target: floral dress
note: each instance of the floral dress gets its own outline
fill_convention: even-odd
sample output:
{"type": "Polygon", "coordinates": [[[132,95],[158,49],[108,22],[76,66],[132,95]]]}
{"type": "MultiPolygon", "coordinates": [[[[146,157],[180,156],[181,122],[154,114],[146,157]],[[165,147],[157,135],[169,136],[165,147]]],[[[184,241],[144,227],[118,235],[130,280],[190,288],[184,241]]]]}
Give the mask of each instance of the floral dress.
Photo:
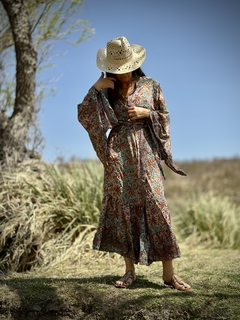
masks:
{"type": "Polygon", "coordinates": [[[142,77],[137,81],[135,90],[126,100],[118,99],[111,107],[107,98],[107,91],[103,90],[99,93],[92,87],[81,104],[78,105],[78,120],[87,131],[97,155],[104,166],[104,193],[98,227],[93,242],[93,248],[98,250],[117,253],[125,257],[131,258],[133,262],[148,265],[155,261],[171,260],[180,256],[180,251],[174,234],[172,230],[169,209],[164,194],[163,180],[164,176],[160,160],[164,160],[167,166],[177,173],[186,175],[181,169],[177,168],[172,159],[169,130],[169,115],[159,83],[149,77],[142,77]],[[150,118],[130,121],[128,117],[127,107],[133,105],[150,109],[150,118]],[[108,138],[106,133],[111,128],[108,138]]]}

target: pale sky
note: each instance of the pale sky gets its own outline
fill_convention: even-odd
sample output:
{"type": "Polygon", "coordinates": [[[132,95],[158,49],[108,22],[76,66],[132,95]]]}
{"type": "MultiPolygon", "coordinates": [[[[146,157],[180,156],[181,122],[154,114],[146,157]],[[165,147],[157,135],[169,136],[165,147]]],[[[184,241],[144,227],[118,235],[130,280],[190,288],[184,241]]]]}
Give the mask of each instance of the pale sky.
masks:
{"type": "Polygon", "coordinates": [[[95,28],[95,33],[91,39],[73,47],[66,43],[60,43],[55,46],[54,53],[65,53],[52,61],[57,65],[45,71],[43,76],[52,80],[58,78],[55,95],[43,100],[40,116],[41,129],[46,140],[46,145],[43,155],[43,160],[53,161],[59,156],[63,157],[67,162],[72,156],[83,159],[96,157],[87,133],[77,120],[77,104],[81,102],[89,89],[97,80],[101,73],[96,64],[96,54],[98,49],[106,47],[107,41],[120,36],[125,36],[131,44],[139,44],[146,48],[147,56],[142,68],[146,75],[160,82],[166,102],[170,111],[171,123],[171,135],[173,154],[175,161],[194,160],[210,160],[214,158],[224,158],[240,156],[240,0],[155,0],[141,1],[135,0],[107,1],[85,0],[83,10],[79,15],[80,20],[86,18],[91,24],[91,28],[95,28]]]}

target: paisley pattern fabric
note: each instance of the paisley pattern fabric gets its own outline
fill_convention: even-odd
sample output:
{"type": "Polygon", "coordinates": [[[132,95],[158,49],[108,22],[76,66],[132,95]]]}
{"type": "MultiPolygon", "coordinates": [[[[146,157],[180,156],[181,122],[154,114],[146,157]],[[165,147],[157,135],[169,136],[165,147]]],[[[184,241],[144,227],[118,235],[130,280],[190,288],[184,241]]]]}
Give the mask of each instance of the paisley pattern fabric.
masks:
{"type": "Polygon", "coordinates": [[[155,261],[171,260],[180,256],[180,251],[171,224],[170,214],[164,194],[163,179],[163,173],[161,165],[161,159],[173,170],[182,175],[186,175],[181,169],[177,168],[172,159],[169,128],[169,115],[160,86],[154,79],[143,77],[138,80],[134,92],[126,99],[118,99],[111,107],[107,98],[107,91],[102,90],[100,94],[92,87],[81,104],[78,105],[78,119],[87,131],[97,155],[104,166],[104,193],[98,227],[93,242],[93,249],[117,253],[125,257],[131,258],[133,262],[148,265],[155,261]],[[133,121],[128,120],[127,108],[132,105],[150,109],[150,118],[133,121]],[[109,129],[111,129],[109,136],[105,135],[109,129]]]}

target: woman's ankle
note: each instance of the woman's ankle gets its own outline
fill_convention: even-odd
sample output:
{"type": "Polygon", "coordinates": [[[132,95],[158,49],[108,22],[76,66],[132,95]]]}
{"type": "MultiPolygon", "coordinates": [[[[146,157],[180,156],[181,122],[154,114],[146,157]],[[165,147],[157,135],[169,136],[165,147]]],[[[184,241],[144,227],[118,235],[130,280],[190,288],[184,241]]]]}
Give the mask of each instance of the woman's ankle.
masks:
{"type": "Polygon", "coordinates": [[[125,262],[126,272],[131,270],[135,275],[135,267],[133,262],[132,259],[128,258],[124,258],[125,262]]]}
{"type": "Polygon", "coordinates": [[[167,282],[170,281],[171,281],[172,277],[174,273],[174,269],[173,267],[172,260],[162,261],[163,267],[163,271],[162,276],[163,280],[167,282]]]}

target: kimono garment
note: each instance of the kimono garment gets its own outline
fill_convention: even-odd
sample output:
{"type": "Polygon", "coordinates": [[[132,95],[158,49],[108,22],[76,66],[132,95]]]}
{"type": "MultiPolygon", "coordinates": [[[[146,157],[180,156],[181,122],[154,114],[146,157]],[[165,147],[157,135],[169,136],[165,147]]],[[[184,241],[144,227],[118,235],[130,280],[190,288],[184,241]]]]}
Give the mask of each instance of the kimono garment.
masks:
{"type": "Polygon", "coordinates": [[[169,114],[159,84],[154,80],[143,76],[137,81],[135,90],[126,101],[120,99],[114,102],[114,106],[110,106],[105,90],[98,94],[95,89],[91,88],[82,103],[78,105],[78,119],[88,132],[93,145],[99,158],[104,166],[104,192],[99,223],[93,242],[93,248],[100,251],[114,252],[132,259],[134,263],[149,265],[154,261],[171,260],[180,256],[180,251],[174,234],[171,227],[170,214],[164,194],[161,160],[165,162],[171,169],[180,174],[185,175],[183,171],[176,167],[172,159],[169,131],[169,114]],[[133,121],[128,120],[127,107],[133,105],[150,109],[150,118],[133,121]],[[112,128],[107,139],[106,130],[112,128]]]}

